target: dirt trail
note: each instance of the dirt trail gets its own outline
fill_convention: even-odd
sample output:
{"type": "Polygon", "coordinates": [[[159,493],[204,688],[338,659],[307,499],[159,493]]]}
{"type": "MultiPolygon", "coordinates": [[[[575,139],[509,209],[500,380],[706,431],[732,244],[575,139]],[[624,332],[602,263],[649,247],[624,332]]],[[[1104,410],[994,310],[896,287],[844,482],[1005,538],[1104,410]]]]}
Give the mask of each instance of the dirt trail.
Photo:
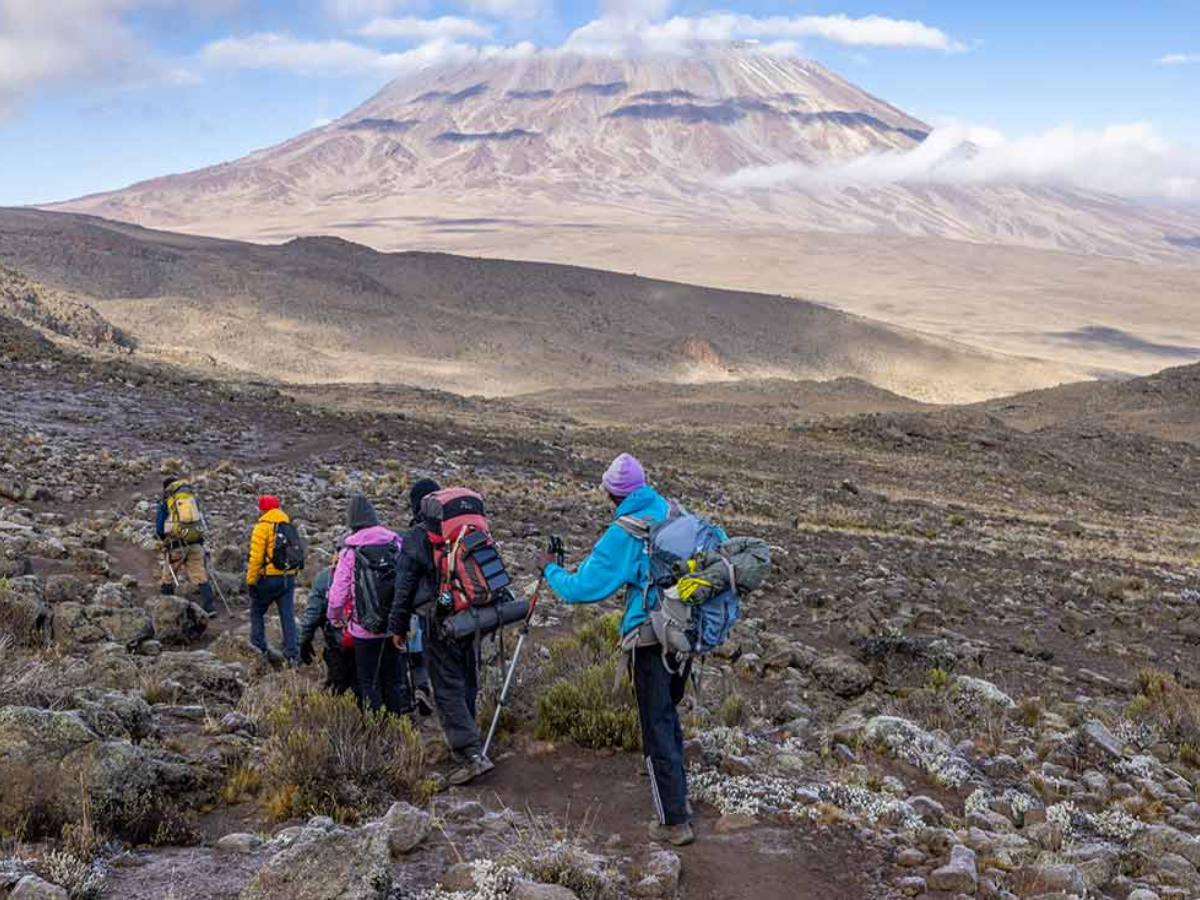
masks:
{"type": "MultiPolygon", "coordinates": [[[[886,878],[873,876],[886,865],[881,856],[845,838],[815,826],[804,829],[763,826],[721,834],[712,827],[721,816],[716,810],[700,804],[695,821],[698,842],[678,851],[683,861],[680,900],[880,900],[887,895],[886,878]],[[846,866],[846,859],[853,852],[856,865],[846,866]]],[[[645,834],[653,814],[647,778],[639,776],[638,760],[631,754],[593,752],[562,746],[543,756],[500,754],[496,771],[460,795],[488,804],[551,816],[557,824],[586,825],[593,838],[613,852],[638,857],[655,847],[645,834]]]]}

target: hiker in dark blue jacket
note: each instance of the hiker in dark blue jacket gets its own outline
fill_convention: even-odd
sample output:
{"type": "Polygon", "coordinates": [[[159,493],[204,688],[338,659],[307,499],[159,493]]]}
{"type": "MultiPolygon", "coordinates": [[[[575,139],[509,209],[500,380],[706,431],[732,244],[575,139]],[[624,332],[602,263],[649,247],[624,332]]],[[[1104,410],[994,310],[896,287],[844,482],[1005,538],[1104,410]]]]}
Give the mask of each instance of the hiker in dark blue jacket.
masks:
{"type": "Polygon", "coordinates": [[[657,601],[657,589],[645,590],[649,580],[649,562],[644,545],[616,521],[628,515],[656,525],[668,517],[669,505],[646,481],[644,470],[636,459],[624,453],[613,462],[603,477],[603,485],[616,508],[612,523],[587,557],[572,574],[554,562],[553,554],[545,553],[538,561],[550,588],[567,603],[592,603],[602,601],[625,587],[625,610],[620,629],[624,645],[634,645],[633,681],[639,710],[643,746],[657,818],[649,827],[652,839],[681,847],[694,841],[684,766],[683,734],[677,708],[686,684],[684,666],[672,663],[673,673],[665,664],[662,649],[650,626],[646,595],[652,608],[657,601]]]}

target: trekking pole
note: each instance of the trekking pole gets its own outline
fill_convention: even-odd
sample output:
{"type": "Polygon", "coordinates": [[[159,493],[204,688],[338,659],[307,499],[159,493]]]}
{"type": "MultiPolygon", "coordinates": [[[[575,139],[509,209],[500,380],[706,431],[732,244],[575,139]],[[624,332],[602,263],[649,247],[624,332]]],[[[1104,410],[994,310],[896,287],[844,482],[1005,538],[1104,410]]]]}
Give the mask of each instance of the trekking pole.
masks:
{"type": "MultiPolygon", "coordinates": [[[[487,759],[489,750],[495,735],[501,715],[506,704],[507,698],[523,647],[529,634],[536,605],[545,582],[544,570],[531,597],[529,609],[519,632],[518,642],[515,649],[498,699],[496,709],[482,751],[483,758],[487,759]]],[[[561,539],[555,536],[551,538],[550,550],[555,556],[560,566],[565,561],[565,551],[561,539]]]]}
{"type": "Polygon", "coordinates": [[[215,591],[226,609],[229,616],[233,617],[233,611],[218,581],[214,576],[210,563],[211,559],[209,548],[208,538],[210,533],[207,520],[204,513],[200,511],[201,532],[204,538],[204,549],[203,564],[209,583],[214,586],[215,591]]]}

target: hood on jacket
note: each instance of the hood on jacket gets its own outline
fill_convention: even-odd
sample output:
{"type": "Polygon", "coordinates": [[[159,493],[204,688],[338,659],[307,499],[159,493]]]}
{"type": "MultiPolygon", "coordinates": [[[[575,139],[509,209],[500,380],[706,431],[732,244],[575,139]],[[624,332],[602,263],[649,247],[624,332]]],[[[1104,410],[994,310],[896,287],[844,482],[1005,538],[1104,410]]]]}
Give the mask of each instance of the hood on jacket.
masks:
{"type": "Polygon", "coordinates": [[[356,532],[364,529],[368,529],[379,525],[378,517],[374,508],[370,501],[361,493],[355,493],[350,498],[347,515],[347,525],[351,530],[356,532]]]}
{"type": "Polygon", "coordinates": [[[394,532],[381,526],[377,525],[359,530],[346,537],[343,542],[344,546],[351,547],[357,547],[400,542],[400,537],[394,532]]]}
{"type": "Polygon", "coordinates": [[[290,521],[288,516],[280,509],[271,509],[265,512],[260,516],[259,521],[274,524],[284,523],[290,521]]]}
{"type": "Polygon", "coordinates": [[[654,488],[648,485],[644,485],[632,493],[621,502],[614,513],[614,520],[626,516],[646,516],[656,510],[660,510],[665,501],[654,488]]]}

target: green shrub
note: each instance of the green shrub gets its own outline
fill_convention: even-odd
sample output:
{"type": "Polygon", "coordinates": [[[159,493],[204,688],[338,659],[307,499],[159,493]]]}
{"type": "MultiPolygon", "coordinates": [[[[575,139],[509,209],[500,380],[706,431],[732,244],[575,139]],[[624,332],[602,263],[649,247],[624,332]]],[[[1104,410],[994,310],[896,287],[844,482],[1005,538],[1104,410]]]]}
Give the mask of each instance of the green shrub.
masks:
{"type": "Polygon", "coordinates": [[[723,726],[730,728],[735,728],[744,724],[749,714],[747,703],[741,695],[736,693],[730,693],[725,698],[718,709],[717,714],[718,719],[723,726]]]}
{"type": "Polygon", "coordinates": [[[546,686],[538,700],[536,734],[541,739],[567,739],[585,747],[636,750],[640,742],[639,720],[632,694],[627,688],[613,689],[619,657],[619,637],[620,613],[599,616],[587,612],[572,634],[550,644],[548,658],[538,679],[546,686]]]}
{"type": "Polygon", "coordinates": [[[623,688],[614,691],[613,685],[618,663],[615,657],[603,664],[591,666],[572,678],[563,678],[554,683],[538,701],[537,736],[542,739],[570,739],[581,746],[595,749],[608,748],[635,751],[640,742],[639,718],[631,692],[623,688]]]}
{"type": "Polygon", "coordinates": [[[268,809],[276,819],[298,816],[329,815],[339,822],[353,823],[384,808],[399,796],[423,801],[424,752],[421,737],[409,720],[385,713],[361,713],[352,694],[334,696],[324,691],[294,692],[285,693],[279,706],[266,720],[267,743],[262,775],[268,809]]]}

